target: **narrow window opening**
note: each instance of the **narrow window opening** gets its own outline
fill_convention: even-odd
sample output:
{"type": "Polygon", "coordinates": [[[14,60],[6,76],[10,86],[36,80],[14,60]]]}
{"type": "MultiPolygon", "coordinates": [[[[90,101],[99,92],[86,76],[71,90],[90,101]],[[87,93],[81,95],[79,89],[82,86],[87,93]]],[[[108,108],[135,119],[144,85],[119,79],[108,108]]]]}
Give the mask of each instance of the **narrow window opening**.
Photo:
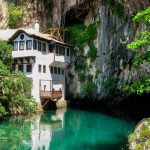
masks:
{"type": "Polygon", "coordinates": [[[13,43],[14,49],[13,48],[14,51],[18,50],[18,42],[17,41],[13,43]]]}
{"type": "Polygon", "coordinates": [[[29,73],[33,72],[32,71],[32,64],[27,64],[26,72],[29,73]]]}
{"type": "Polygon", "coordinates": [[[24,41],[20,41],[19,49],[22,50],[24,50],[24,41]]]}
{"type": "Polygon", "coordinates": [[[46,67],[47,66],[43,65],[43,73],[46,73],[46,67]]]}
{"type": "Polygon", "coordinates": [[[27,40],[26,43],[26,48],[27,50],[31,50],[32,48],[32,41],[31,40],[27,40]]]}
{"type": "Polygon", "coordinates": [[[41,42],[38,42],[38,51],[41,51],[41,42]]]}
{"type": "Polygon", "coordinates": [[[23,68],[24,68],[23,64],[19,64],[18,66],[18,70],[23,72],[23,68]]]}
{"type": "Polygon", "coordinates": [[[33,49],[36,50],[37,50],[37,41],[35,39],[33,42],[33,49]]]}
{"type": "Polygon", "coordinates": [[[38,68],[38,72],[41,73],[41,65],[39,65],[38,68]]]}

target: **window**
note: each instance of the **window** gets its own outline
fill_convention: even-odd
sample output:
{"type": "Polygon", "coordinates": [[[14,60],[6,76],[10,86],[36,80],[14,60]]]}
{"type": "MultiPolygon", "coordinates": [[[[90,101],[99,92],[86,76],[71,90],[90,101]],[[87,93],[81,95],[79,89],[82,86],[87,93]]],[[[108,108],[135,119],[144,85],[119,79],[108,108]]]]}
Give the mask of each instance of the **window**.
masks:
{"type": "Polygon", "coordinates": [[[58,74],[60,74],[60,68],[58,66],[58,74]]]}
{"type": "Polygon", "coordinates": [[[57,44],[56,46],[56,54],[58,54],[59,50],[59,46],[57,44]]]}
{"type": "Polygon", "coordinates": [[[62,53],[62,47],[59,47],[59,55],[63,54],[62,53]]]}
{"type": "Polygon", "coordinates": [[[14,51],[18,50],[18,42],[17,41],[13,43],[14,49],[14,51]]]}
{"type": "Polygon", "coordinates": [[[57,67],[54,67],[54,73],[57,74],[57,67]]]}
{"type": "Polygon", "coordinates": [[[63,47],[62,50],[62,54],[65,55],[65,47],[63,47]]]}
{"type": "Polygon", "coordinates": [[[38,51],[41,51],[41,42],[38,42],[38,51]]]}
{"type": "Polygon", "coordinates": [[[62,69],[62,74],[64,74],[64,69],[62,69]]]}
{"type": "Polygon", "coordinates": [[[70,54],[70,50],[71,49],[67,48],[67,56],[71,55],[70,54]]]}
{"type": "Polygon", "coordinates": [[[25,39],[24,38],[24,34],[21,34],[20,37],[21,40],[25,39]]]}
{"type": "Polygon", "coordinates": [[[53,73],[53,67],[50,68],[51,73],[53,73]]]}
{"type": "Polygon", "coordinates": [[[46,73],[46,67],[47,66],[43,65],[43,73],[46,73]]]}
{"type": "Polygon", "coordinates": [[[32,64],[27,64],[26,68],[26,72],[28,72],[28,73],[32,72],[32,64]]]}
{"type": "Polygon", "coordinates": [[[46,43],[44,43],[42,44],[43,50],[43,52],[46,52],[46,43]]]}
{"type": "Polygon", "coordinates": [[[42,69],[40,64],[38,67],[38,72],[41,73],[41,69],[42,69]]]}
{"type": "Polygon", "coordinates": [[[37,41],[35,39],[33,42],[33,49],[36,50],[37,50],[37,41]]]}
{"type": "Polygon", "coordinates": [[[24,50],[24,41],[20,41],[20,45],[19,48],[20,50],[24,50]]]}
{"type": "Polygon", "coordinates": [[[23,64],[19,64],[18,66],[18,70],[23,72],[23,64]]]}
{"type": "Polygon", "coordinates": [[[49,52],[52,53],[53,53],[54,45],[50,44],[49,47],[49,52]]]}
{"type": "Polygon", "coordinates": [[[27,40],[26,43],[26,48],[27,50],[31,50],[32,48],[32,41],[31,40],[27,40]]]}

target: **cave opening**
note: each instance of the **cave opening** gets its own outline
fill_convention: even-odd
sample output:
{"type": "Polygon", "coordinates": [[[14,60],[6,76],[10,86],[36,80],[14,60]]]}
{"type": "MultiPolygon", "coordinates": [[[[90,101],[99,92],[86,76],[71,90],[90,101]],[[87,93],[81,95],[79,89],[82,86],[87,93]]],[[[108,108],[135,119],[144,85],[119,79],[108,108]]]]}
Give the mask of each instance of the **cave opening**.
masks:
{"type": "Polygon", "coordinates": [[[89,3],[81,3],[81,4],[77,6],[70,9],[70,10],[66,12],[65,16],[65,20],[64,22],[65,26],[70,26],[74,24],[84,24],[84,21],[90,10],[89,3]]]}

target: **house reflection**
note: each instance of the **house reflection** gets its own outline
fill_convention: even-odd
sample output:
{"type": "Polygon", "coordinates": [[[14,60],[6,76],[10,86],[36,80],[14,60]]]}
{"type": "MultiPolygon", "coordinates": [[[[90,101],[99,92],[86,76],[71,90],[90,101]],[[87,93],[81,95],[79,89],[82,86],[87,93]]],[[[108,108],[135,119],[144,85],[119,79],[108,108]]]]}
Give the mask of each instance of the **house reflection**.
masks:
{"type": "Polygon", "coordinates": [[[49,113],[45,113],[40,116],[39,115],[31,126],[32,131],[31,134],[31,143],[32,150],[49,150],[52,137],[53,133],[53,131],[62,129],[64,125],[64,114],[66,111],[66,109],[57,109],[55,113],[51,114],[49,113]]]}

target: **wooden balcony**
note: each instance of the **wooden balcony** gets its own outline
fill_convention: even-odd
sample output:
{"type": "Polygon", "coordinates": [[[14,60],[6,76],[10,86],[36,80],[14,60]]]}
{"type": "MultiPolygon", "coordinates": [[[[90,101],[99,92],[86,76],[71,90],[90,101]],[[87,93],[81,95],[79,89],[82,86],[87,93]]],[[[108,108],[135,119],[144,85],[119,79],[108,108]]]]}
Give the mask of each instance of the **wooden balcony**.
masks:
{"type": "Polygon", "coordinates": [[[48,91],[40,90],[40,98],[45,99],[60,99],[62,96],[62,91],[48,91]]]}

